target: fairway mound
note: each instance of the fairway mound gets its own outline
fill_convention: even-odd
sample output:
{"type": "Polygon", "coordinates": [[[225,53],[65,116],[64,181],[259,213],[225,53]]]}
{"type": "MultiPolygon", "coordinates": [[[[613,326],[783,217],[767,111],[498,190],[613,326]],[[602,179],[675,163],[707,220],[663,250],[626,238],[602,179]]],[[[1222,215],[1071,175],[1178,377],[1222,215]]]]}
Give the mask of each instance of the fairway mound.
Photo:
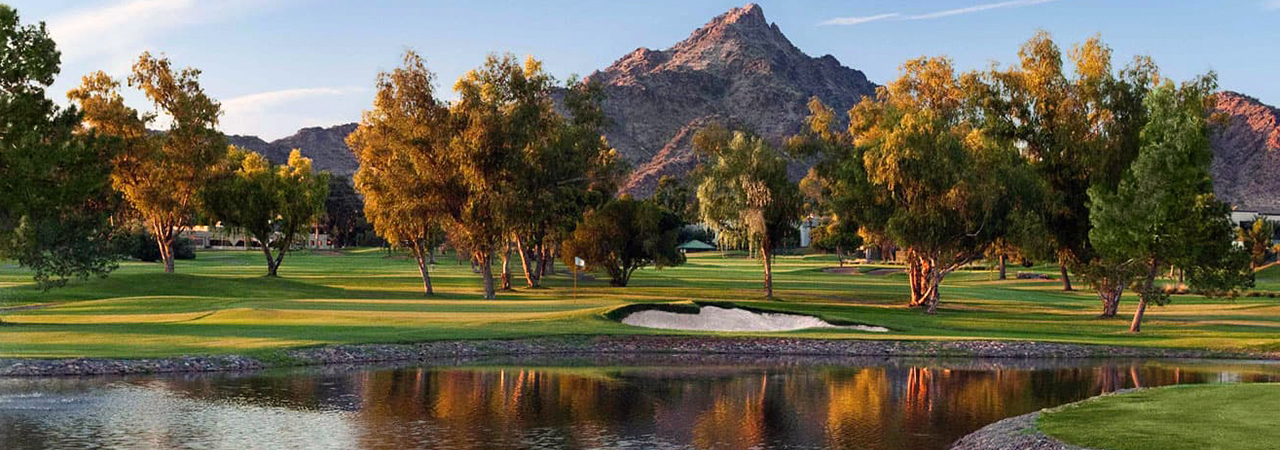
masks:
{"type": "Polygon", "coordinates": [[[821,328],[827,328],[874,332],[888,332],[888,328],[863,325],[834,325],[816,317],[794,314],[760,312],[737,308],[724,308],[713,306],[702,306],[694,313],[678,312],[650,309],[633,312],[622,319],[622,323],[634,326],[650,328],[696,331],[745,332],[771,332],[821,328]]]}

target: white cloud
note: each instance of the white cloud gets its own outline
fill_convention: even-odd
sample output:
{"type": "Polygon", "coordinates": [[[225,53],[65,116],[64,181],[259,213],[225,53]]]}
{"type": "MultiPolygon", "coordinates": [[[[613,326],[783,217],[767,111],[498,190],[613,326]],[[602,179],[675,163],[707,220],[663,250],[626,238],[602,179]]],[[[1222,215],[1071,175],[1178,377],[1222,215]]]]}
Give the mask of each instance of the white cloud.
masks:
{"type": "Polygon", "coordinates": [[[1280,0],[1267,0],[1262,2],[1262,8],[1265,10],[1275,10],[1280,9],[1280,0]]]}
{"type": "Polygon", "coordinates": [[[821,22],[820,25],[854,25],[881,20],[901,17],[900,13],[888,13],[878,15],[854,17],[837,17],[821,22]]]}
{"type": "Polygon", "coordinates": [[[219,21],[261,7],[250,0],[199,1],[195,0],[129,0],[110,2],[106,4],[76,10],[50,18],[47,22],[51,33],[63,55],[64,62],[76,62],[89,60],[115,68],[130,61],[153,43],[149,42],[177,28],[219,21]]]}
{"type": "Polygon", "coordinates": [[[316,87],[289,89],[257,93],[226,99],[221,102],[224,115],[220,121],[221,129],[230,134],[241,134],[256,135],[268,141],[290,134],[302,127],[349,122],[355,118],[344,117],[337,111],[345,111],[347,102],[340,101],[345,97],[365,91],[361,87],[316,87]],[[332,117],[324,118],[313,115],[333,112],[332,117]]]}
{"type": "MultiPolygon", "coordinates": [[[[944,10],[925,13],[905,15],[897,12],[869,16],[855,17],[836,17],[820,23],[820,25],[853,25],[882,20],[929,20],[996,9],[1026,6],[1052,2],[1057,0],[1011,0],[1002,2],[980,4],[967,7],[944,10]]],[[[1280,0],[1267,0],[1272,3],[1280,4],[1280,0]]]]}

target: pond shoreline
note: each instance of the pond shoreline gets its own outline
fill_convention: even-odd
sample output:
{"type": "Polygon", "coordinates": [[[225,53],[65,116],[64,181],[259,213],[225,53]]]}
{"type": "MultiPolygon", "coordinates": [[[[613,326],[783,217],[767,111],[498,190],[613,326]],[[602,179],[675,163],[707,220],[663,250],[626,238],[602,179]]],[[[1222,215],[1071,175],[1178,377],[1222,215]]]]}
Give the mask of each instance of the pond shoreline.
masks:
{"type": "Polygon", "coordinates": [[[1000,420],[975,431],[959,439],[948,447],[948,450],[992,450],[1009,449],[1032,450],[1093,450],[1095,449],[1068,444],[1044,433],[1036,426],[1040,414],[1102,397],[1124,394],[1136,391],[1139,389],[1122,389],[1066,404],[1000,420]]]}
{"type": "Polygon", "coordinates": [[[431,341],[402,344],[344,344],[281,350],[266,358],[242,355],[217,355],[140,359],[87,358],[47,359],[23,358],[0,358],[0,377],[70,376],[249,371],[282,367],[334,365],[372,365],[380,363],[425,361],[438,358],[523,355],[592,354],[680,354],[896,357],[951,357],[1049,359],[1091,358],[1236,359],[1280,360],[1280,353],[1247,353],[1205,350],[1086,345],[1046,342],[971,340],[933,341],[792,338],[788,337],[744,337],[635,335],[631,336],[571,336],[510,339],[431,341]]]}

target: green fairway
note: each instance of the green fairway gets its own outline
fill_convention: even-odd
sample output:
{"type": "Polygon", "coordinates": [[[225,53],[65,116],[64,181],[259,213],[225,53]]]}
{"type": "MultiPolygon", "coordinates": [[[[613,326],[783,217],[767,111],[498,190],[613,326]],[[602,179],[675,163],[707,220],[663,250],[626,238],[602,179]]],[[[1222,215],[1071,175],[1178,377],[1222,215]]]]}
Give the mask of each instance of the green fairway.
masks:
{"type": "Polygon", "coordinates": [[[1275,407],[1280,404],[1280,384],[1244,384],[1240,385],[1179,386],[1153,389],[1118,395],[1100,397],[1042,414],[1036,424],[1043,432],[1068,443],[1092,448],[1117,450],[1156,449],[1170,450],[1189,449],[1203,450],[1212,449],[1274,449],[1280,440],[1280,428],[1275,426],[1275,407]]]}
{"type": "MultiPolygon", "coordinates": [[[[1097,320],[1098,302],[1090,291],[1063,293],[1055,280],[996,280],[993,271],[960,271],[947,278],[940,311],[935,317],[906,308],[906,274],[828,273],[822,270],[837,265],[833,256],[780,256],[775,266],[775,302],[762,301],[758,260],[714,254],[692,254],[684,267],[638,271],[628,288],[609,287],[605,277],[581,281],[575,297],[572,278],[564,273],[547,278],[544,289],[523,289],[517,261],[513,262],[515,292],[500,292],[498,300],[482,300],[479,276],[451,255],[441,257],[432,274],[438,295],[424,298],[414,261],[374,249],[338,252],[301,252],[287,257],[279,278],[264,278],[265,265],[259,252],[205,251],[195,261],[179,261],[177,274],[163,274],[158,264],[129,262],[107,278],[75,282],[64,288],[41,292],[30,282],[30,274],[7,263],[0,268],[0,309],[42,304],[42,308],[0,311],[0,357],[148,357],[187,354],[252,353],[281,348],[338,343],[405,342],[439,339],[502,338],[554,335],[654,334],[662,331],[627,326],[604,317],[606,312],[621,305],[638,302],[734,301],[750,307],[790,311],[891,328],[890,333],[867,333],[836,330],[808,330],[771,335],[835,338],[907,339],[1014,339],[1137,346],[1262,351],[1280,351],[1280,299],[1253,296],[1230,300],[1181,295],[1168,307],[1150,309],[1142,334],[1127,333],[1127,322],[1137,301],[1127,296],[1118,319],[1097,320]]],[[[1259,285],[1278,286],[1275,268],[1260,274],[1259,285]]],[[[1038,270],[1053,274],[1057,269],[1042,266],[1038,270]]]]}

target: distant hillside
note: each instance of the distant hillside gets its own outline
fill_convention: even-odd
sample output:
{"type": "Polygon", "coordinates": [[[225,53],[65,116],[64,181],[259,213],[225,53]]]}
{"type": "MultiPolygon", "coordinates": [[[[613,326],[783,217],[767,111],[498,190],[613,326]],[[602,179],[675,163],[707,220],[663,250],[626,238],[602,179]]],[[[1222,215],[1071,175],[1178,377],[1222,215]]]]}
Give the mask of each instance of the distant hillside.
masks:
{"type": "Polygon", "coordinates": [[[357,128],[356,122],[324,128],[316,127],[303,128],[293,135],[270,142],[265,141],[255,136],[232,135],[228,136],[229,143],[262,154],[275,163],[285,163],[292,149],[298,148],[303,156],[313,159],[313,168],[317,170],[326,170],[339,175],[352,175],[358,167],[357,159],[345,143],[345,138],[357,128]]]}
{"type": "MultiPolygon", "coordinates": [[[[697,164],[691,149],[692,134],[710,122],[748,126],[776,143],[800,130],[808,113],[806,102],[815,95],[841,114],[864,96],[874,95],[875,86],[861,72],[844,66],[831,55],[813,58],[796,48],[776,26],[768,23],[760,6],[753,4],[731,10],[715,18],[669,49],[657,51],[641,47],[588,78],[605,83],[605,111],[614,122],[605,137],[635,169],[623,190],[642,197],[650,195],[662,175],[683,175],[697,164]]],[[[797,166],[792,168],[797,179],[805,168],[797,166]]]]}
{"type": "Polygon", "coordinates": [[[1216,110],[1226,115],[1228,123],[1213,132],[1211,140],[1215,156],[1212,167],[1216,195],[1240,209],[1280,212],[1280,109],[1262,103],[1256,99],[1239,93],[1227,91],[1218,94],[1216,110]]]}

